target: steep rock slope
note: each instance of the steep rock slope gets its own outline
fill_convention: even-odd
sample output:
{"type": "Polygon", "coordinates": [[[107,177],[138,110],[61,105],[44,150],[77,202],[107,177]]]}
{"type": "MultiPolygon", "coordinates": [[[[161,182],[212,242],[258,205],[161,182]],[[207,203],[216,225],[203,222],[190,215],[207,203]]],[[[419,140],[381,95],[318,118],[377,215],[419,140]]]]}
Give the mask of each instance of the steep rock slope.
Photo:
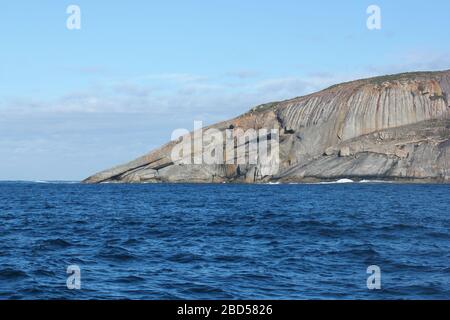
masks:
{"type": "Polygon", "coordinates": [[[173,141],[129,163],[95,174],[84,181],[89,183],[110,182],[265,182],[269,181],[300,182],[345,178],[364,179],[368,178],[393,179],[408,181],[425,181],[448,182],[450,174],[450,70],[441,72],[415,72],[358,80],[333,86],[317,93],[284,101],[261,105],[238,117],[209,127],[220,130],[279,129],[279,169],[273,174],[265,174],[261,164],[225,164],[215,165],[174,163],[171,156],[172,148],[180,141],[173,141]]]}

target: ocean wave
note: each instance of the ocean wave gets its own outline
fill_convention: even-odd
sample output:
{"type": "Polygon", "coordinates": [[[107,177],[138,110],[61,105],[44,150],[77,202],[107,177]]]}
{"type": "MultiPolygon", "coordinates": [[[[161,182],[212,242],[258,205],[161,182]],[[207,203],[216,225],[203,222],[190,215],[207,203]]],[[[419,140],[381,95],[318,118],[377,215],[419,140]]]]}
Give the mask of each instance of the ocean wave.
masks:
{"type": "Polygon", "coordinates": [[[72,246],[72,244],[64,240],[59,238],[54,238],[56,239],[50,239],[42,240],[38,241],[36,245],[32,248],[35,250],[46,250],[59,249],[63,249],[72,246]]]}
{"type": "Polygon", "coordinates": [[[31,182],[37,183],[54,184],[77,184],[81,182],[79,181],[62,181],[46,180],[36,180],[31,182]]]}
{"type": "Polygon", "coordinates": [[[196,295],[205,295],[209,297],[218,295],[221,297],[228,298],[228,299],[232,298],[232,295],[225,291],[221,288],[219,287],[206,285],[198,284],[192,284],[192,285],[185,287],[185,289],[181,291],[184,294],[189,294],[189,296],[193,294],[196,295]]]}
{"type": "Polygon", "coordinates": [[[123,262],[124,261],[129,261],[137,259],[137,257],[128,250],[122,247],[108,245],[102,249],[98,256],[101,258],[108,260],[115,261],[123,262]]]}
{"type": "Polygon", "coordinates": [[[131,275],[127,276],[121,277],[117,279],[117,282],[122,283],[135,283],[144,282],[146,279],[142,277],[134,275],[131,275]]]}
{"type": "Polygon", "coordinates": [[[339,184],[350,183],[354,183],[354,181],[350,179],[344,178],[342,179],[340,179],[336,181],[326,181],[315,183],[312,184],[339,184]]]}
{"type": "Polygon", "coordinates": [[[363,183],[394,183],[394,181],[380,180],[367,180],[365,179],[358,182],[363,183]]]}
{"type": "Polygon", "coordinates": [[[69,180],[23,180],[3,180],[5,181],[1,181],[1,183],[5,183],[22,184],[79,184],[80,182],[81,181],[69,180]]]}
{"type": "Polygon", "coordinates": [[[203,256],[195,254],[189,253],[176,253],[168,258],[169,261],[180,263],[191,263],[195,261],[200,261],[204,260],[203,256]]]}
{"type": "Polygon", "coordinates": [[[10,268],[0,269],[0,279],[8,280],[9,279],[24,279],[29,277],[26,273],[20,270],[18,270],[10,268]]]}

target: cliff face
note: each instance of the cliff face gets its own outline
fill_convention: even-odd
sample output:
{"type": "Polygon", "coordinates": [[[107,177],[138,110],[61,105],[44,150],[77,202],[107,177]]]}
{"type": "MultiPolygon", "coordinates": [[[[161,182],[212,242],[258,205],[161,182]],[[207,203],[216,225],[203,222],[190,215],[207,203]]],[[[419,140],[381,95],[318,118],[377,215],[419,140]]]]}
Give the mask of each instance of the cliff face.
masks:
{"type": "Polygon", "coordinates": [[[359,80],[334,86],[317,93],[280,102],[259,106],[236,118],[208,127],[222,130],[279,129],[279,169],[266,175],[261,163],[253,164],[182,164],[171,156],[172,149],[179,142],[173,141],[150,153],[129,163],[99,173],[86,179],[87,183],[110,182],[264,182],[268,181],[297,182],[345,178],[368,179],[387,179],[446,182],[450,181],[450,70],[442,72],[417,72],[359,80]]]}

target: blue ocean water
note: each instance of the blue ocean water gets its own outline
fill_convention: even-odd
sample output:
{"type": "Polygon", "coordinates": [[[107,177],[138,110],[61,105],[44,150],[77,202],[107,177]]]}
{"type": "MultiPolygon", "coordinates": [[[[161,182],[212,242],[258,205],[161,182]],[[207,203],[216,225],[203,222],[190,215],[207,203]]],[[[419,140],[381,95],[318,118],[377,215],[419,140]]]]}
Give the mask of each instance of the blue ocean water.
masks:
{"type": "Polygon", "coordinates": [[[425,185],[376,183],[286,185],[207,185],[173,184],[143,185],[103,184],[3,182],[0,187],[0,299],[414,299],[450,299],[450,185],[425,185]],[[81,271],[81,290],[69,290],[66,285],[68,265],[78,265],[81,271]],[[370,264],[381,268],[381,290],[368,290],[366,283],[370,264]]]}

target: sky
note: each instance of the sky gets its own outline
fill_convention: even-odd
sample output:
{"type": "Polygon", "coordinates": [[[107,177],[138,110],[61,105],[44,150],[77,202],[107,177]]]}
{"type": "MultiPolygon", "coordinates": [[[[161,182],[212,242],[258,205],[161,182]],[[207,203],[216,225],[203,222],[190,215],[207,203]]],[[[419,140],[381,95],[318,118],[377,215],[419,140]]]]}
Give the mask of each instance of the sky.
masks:
{"type": "Polygon", "coordinates": [[[408,71],[450,69],[450,44],[448,40],[450,4],[448,0],[413,1],[409,0],[338,1],[238,0],[216,1],[196,0],[172,1],[130,0],[126,1],[0,0],[0,180],[81,180],[96,172],[131,160],[170,140],[171,134],[177,127],[192,130],[194,121],[202,121],[206,125],[236,116],[259,104],[291,98],[320,90],[332,84],[364,77],[408,71]],[[366,23],[369,15],[366,8],[375,4],[381,9],[381,29],[369,30],[366,23]],[[68,5],[77,5],[80,9],[81,29],[67,29],[68,5]]]}

